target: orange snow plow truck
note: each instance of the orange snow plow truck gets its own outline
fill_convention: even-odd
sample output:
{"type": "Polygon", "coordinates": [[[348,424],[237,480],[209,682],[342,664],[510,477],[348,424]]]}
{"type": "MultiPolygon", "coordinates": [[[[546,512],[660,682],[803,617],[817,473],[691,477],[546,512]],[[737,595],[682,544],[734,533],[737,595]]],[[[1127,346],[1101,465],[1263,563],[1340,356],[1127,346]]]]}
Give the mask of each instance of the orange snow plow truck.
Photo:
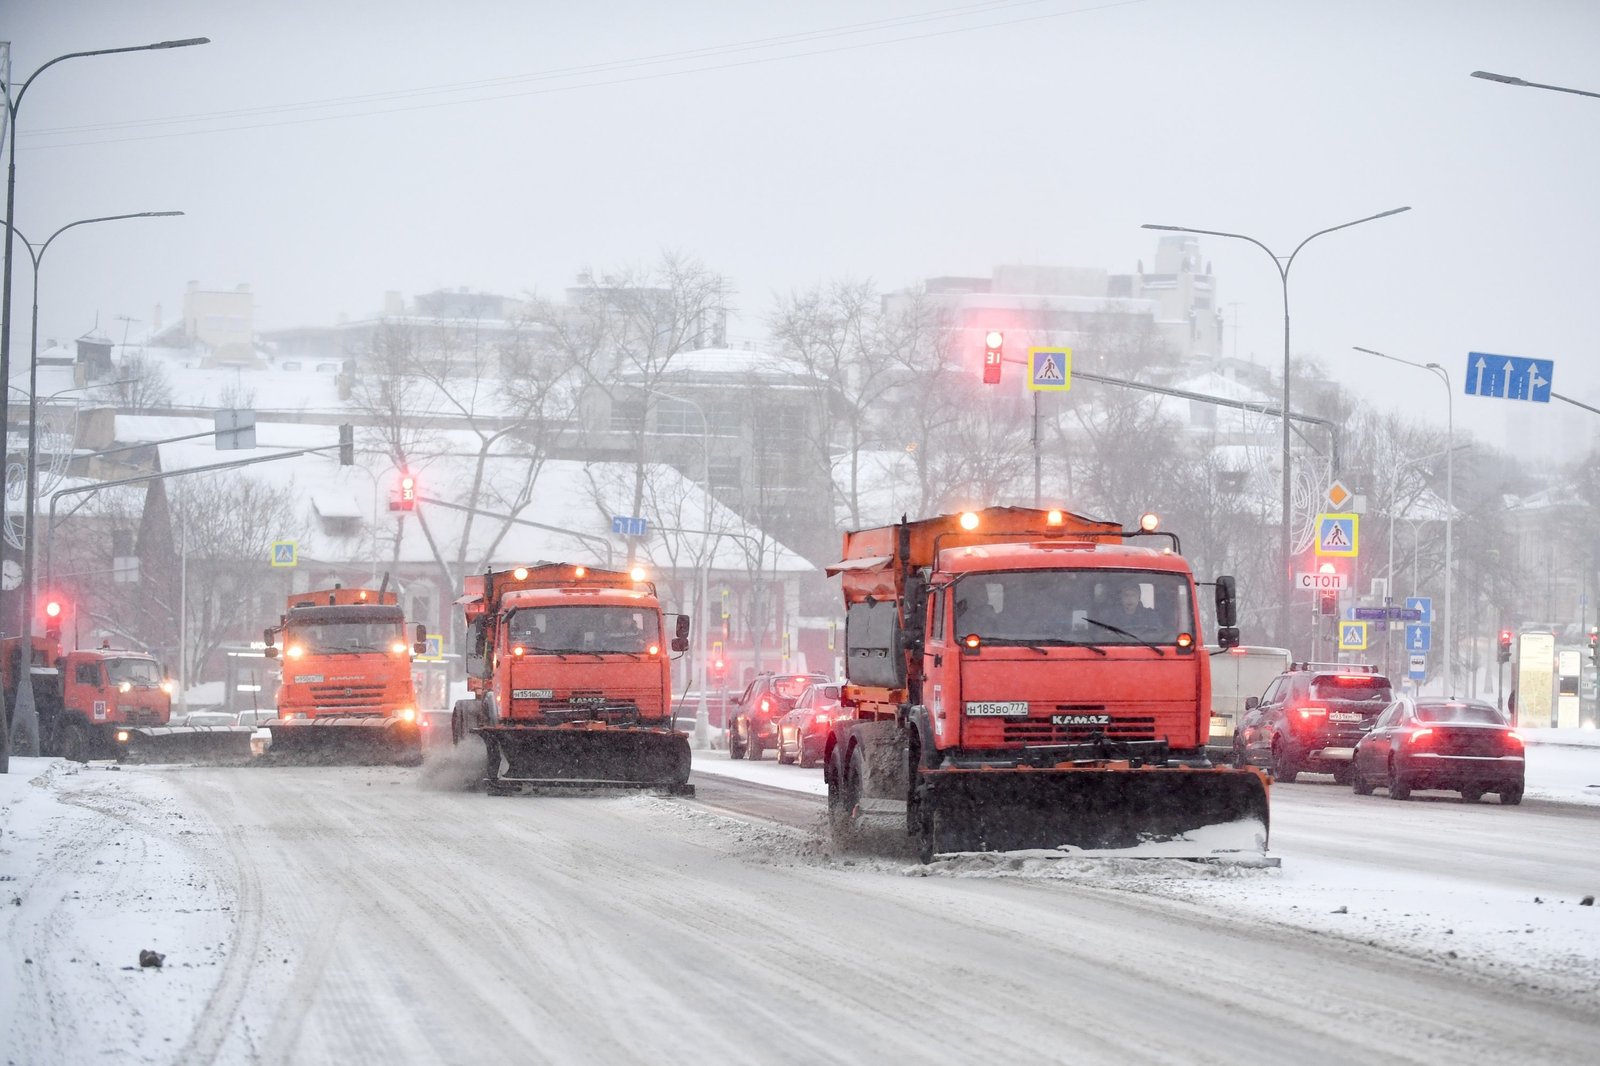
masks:
{"type": "MultiPolygon", "coordinates": [[[[100,757],[121,761],[196,762],[245,762],[251,758],[249,727],[170,725],[173,684],[158,661],[146,653],[110,648],[63,650],[54,637],[34,638],[30,671],[38,717],[41,754],[82,762],[100,757]]],[[[20,638],[6,638],[0,645],[0,665],[8,714],[15,710],[22,646],[20,638]]]]}
{"type": "Polygon", "coordinates": [[[470,698],[456,703],[452,716],[452,739],[459,744],[470,733],[480,736],[486,747],[486,779],[489,792],[499,794],[545,787],[653,788],[689,795],[690,753],[686,734],[674,729],[669,650],[687,650],[689,619],[679,614],[669,645],[654,584],[624,573],[566,564],[546,563],[466,577],[463,604],[468,630],[466,660],[470,698]]]}
{"type": "MultiPolygon", "coordinates": [[[[1205,753],[1210,717],[1209,658],[1201,638],[1194,579],[1173,534],[1157,533],[1153,514],[1134,531],[1057,510],[997,507],[845,533],[843,559],[827,571],[841,576],[846,610],[846,713],[827,740],[824,765],[832,834],[846,845],[876,816],[902,817],[924,863],[940,852],[1124,848],[1163,842],[1149,853],[1188,856],[1264,851],[1268,819],[1267,777],[1253,770],[1213,766],[1205,753]]],[[[1219,646],[1238,644],[1233,578],[1215,580],[1219,646]]]]}
{"type": "Polygon", "coordinates": [[[271,735],[269,754],[276,760],[326,763],[379,761],[413,765],[421,763],[421,727],[412,678],[412,656],[425,653],[425,626],[418,624],[414,641],[408,641],[403,611],[385,579],[379,589],[336,587],[291,594],[279,625],[264,630],[267,658],[278,658],[277,638],[282,635],[282,673],[277,695],[277,718],[264,723],[271,735]]]}

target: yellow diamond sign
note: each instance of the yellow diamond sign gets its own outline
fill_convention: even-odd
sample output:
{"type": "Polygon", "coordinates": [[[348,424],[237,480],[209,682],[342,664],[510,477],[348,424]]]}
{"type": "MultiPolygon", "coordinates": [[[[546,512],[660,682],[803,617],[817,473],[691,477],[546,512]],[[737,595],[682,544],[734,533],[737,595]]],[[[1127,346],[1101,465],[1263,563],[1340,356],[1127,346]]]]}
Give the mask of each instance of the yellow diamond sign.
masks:
{"type": "Polygon", "coordinates": [[[1346,502],[1351,499],[1352,494],[1341,482],[1336,480],[1328,489],[1326,495],[1327,500],[1335,511],[1341,510],[1346,502]]]}

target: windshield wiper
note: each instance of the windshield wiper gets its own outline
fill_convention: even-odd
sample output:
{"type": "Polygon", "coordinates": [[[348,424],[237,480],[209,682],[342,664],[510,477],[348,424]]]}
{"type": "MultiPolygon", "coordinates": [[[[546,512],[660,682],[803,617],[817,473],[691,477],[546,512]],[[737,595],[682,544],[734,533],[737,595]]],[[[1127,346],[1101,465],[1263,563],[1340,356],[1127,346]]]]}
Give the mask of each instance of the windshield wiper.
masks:
{"type": "Polygon", "coordinates": [[[1132,639],[1164,656],[1164,649],[1157,645],[1134,633],[1111,624],[1091,618],[1085,618],[1084,621],[1090,624],[1132,639]]]}
{"type": "Polygon", "coordinates": [[[997,638],[988,638],[985,643],[994,646],[1009,646],[1024,647],[1046,655],[1045,647],[1081,647],[1090,649],[1104,656],[1108,654],[1095,642],[1061,638],[1038,638],[1034,639],[1012,638],[997,638]]]}

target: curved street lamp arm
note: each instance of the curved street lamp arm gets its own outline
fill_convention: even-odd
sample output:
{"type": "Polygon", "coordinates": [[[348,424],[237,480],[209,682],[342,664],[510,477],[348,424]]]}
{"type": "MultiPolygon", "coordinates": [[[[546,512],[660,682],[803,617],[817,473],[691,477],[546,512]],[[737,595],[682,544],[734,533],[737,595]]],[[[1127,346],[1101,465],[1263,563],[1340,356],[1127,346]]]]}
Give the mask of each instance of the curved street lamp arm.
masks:
{"type": "Polygon", "coordinates": [[[1144,224],[1141,228],[1163,231],[1191,233],[1202,235],[1209,235],[1244,240],[1259,247],[1271,257],[1281,275],[1286,275],[1286,269],[1282,261],[1270,248],[1260,241],[1247,235],[1229,232],[1166,225],[1144,224]]]}
{"type": "Polygon", "coordinates": [[[162,211],[158,212],[141,212],[98,217],[78,220],[67,224],[58,229],[40,245],[37,252],[33,257],[36,268],[42,259],[45,251],[55,238],[70,229],[81,225],[127,219],[154,217],[172,217],[185,215],[183,211],[162,211]]]}
{"type": "Polygon", "coordinates": [[[1297,254],[1311,241],[1318,237],[1326,234],[1411,210],[1410,206],[1402,206],[1359,219],[1323,229],[1313,233],[1302,240],[1288,258],[1282,269],[1286,276],[1297,254]]]}
{"type": "Polygon", "coordinates": [[[1483,71],[1473,71],[1470,76],[1476,78],[1513,86],[1538,88],[1571,94],[1595,98],[1600,98],[1600,93],[1546,84],[1529,82],[1519,77],[1504,75],[1483,71]]]}
{"type": "Polygon", "coordinates": [[[38,76],[51,66],[69,59],[150,50],[158,50],[192,46],[210,43],[210,39],[205,37],[163,41],[145,45],[73,52],[57,56],[38,67],[24,82],[13,98],[7,91],[8,105],[14,115],[27,89],[38,76]]]}

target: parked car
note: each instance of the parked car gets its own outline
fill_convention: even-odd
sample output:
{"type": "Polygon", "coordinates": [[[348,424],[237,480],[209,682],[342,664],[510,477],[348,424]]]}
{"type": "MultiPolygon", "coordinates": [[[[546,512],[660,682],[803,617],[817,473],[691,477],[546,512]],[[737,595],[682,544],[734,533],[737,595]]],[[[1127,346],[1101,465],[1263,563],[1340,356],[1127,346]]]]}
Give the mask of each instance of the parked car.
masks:
{"type": "Polygon", "coordinates": [[[797,761],[804,768],[817,766],[822,757],[831,723],[839,717],[842,709],[840,701],[842,686],[836,683],[813,683],[806,688],[792,709],[778,721],[776,750],[778,763],[791,764],[797,761]]]}
{"type": "Polygon", "coordinates": [[[1482,701],[1423,697],[1397,699],[1378,719],[1371,731],[1356,744],[1351,783],[1356,795],[1370,795],[1376,787],[1386,787],[1391,799],[1406,800],[1414,789],[1442,789],[1458,791],[1464,802],[1476,803],[1488,792],[1497,793],[1502,804],[1515,805],[1522,801],[1525,783],[1525,755],[1523,741],[1500,710],[1482,701]]]}
{"type": "Polygon", "coordinates": [[[277,715],[276,709],[268,709],[243,710],[237,714],[236,724],[260,728],[267,722],[275,719],[277,715]]]}
{"type": "Polygon", "coordinates": [[[752,680],[741,695],[734,700],[733,718],[728,734],[728,749],[731,758],[760,759],[765,748],[777,746],[777,721],[790,711],[806,688],[815,683],[827,683],[832,680],[823,674],[761,673],[752,680]]]}
{"type": "Polygon", "coordinates": [[[1336,664],[1297,663],[1276,678],[1261,697],[1245,699],[1245,712],[1235,730],[1232,755],[1235,765],[1257,765],[1269,768],[1278,781],[1293,782],[1301,771],[1331,773],[1339,784],[1349,784],[1354,747],[1394,699],[1390,681],[1373,667],[1336,664]]]}

